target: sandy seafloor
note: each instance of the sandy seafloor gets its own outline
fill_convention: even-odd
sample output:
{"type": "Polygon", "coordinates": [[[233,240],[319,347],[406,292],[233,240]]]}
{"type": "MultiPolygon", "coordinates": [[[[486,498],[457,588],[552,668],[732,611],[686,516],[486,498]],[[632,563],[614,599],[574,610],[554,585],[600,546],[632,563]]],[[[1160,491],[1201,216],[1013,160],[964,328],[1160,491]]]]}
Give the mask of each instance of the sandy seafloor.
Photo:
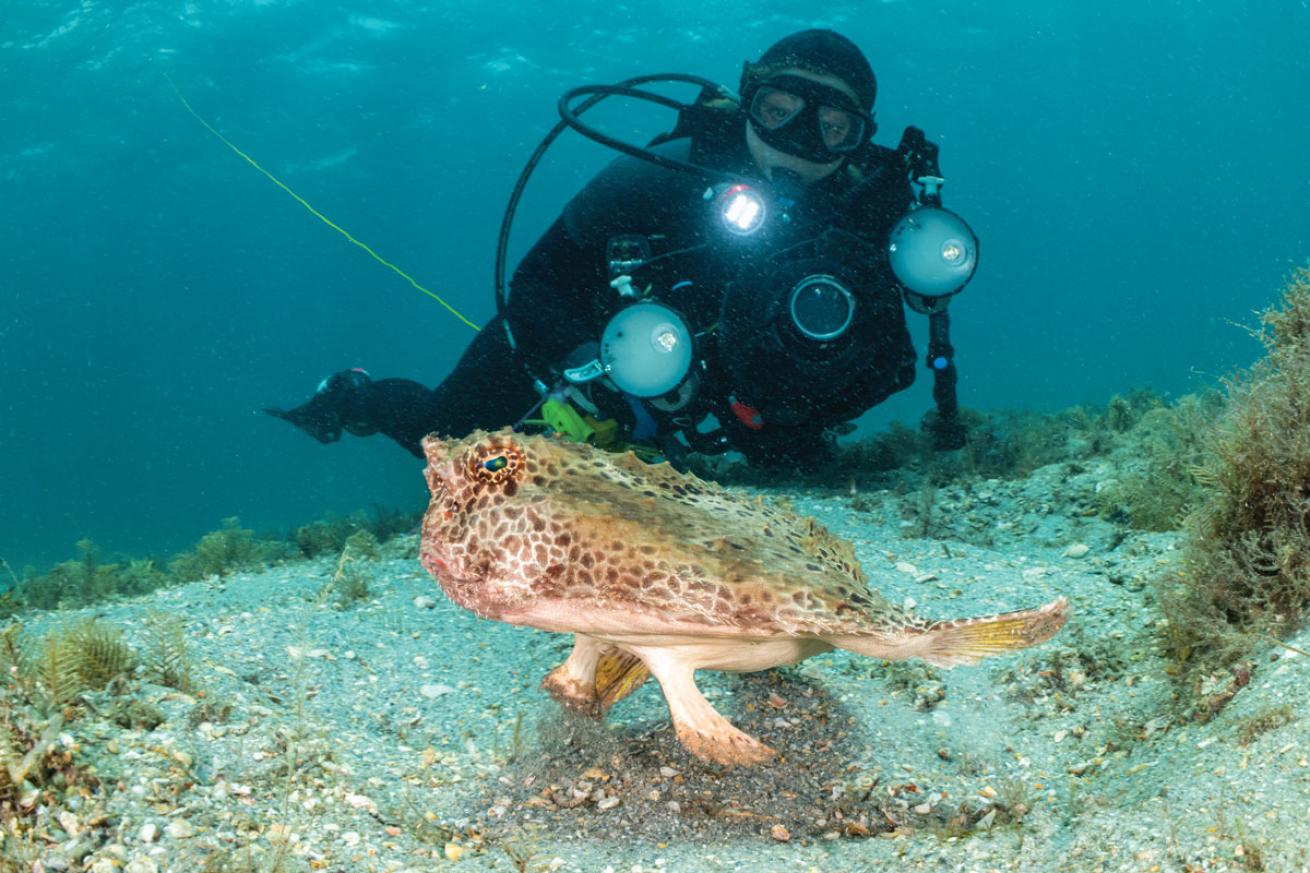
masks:
{"type": "MultiPolygon", "coordinates": [[[[927,524],[906,512],[917,494],[850,493],[791,492],[794,507],[852,541],[874,587],[934,618],[986,613],[1070,597],[1075,615],[1057,639],[1037,649],[946,672],[832,652],[786,670],[743,676],[700,674],[700,685],[725,715],[781,752],[775,763],[735,772],[702,765],[678,747],[654,681],[613,710],[607,728],[565,717],[537,686],[543,674],[566,654],[570,639],[478,619],[450,604],[418,564],[414,536],[388,543],[383,560],[369,566],[373,596],[344,612],[315,601],[334,562],[312,561],[202,582],[76,612],[21,617],[33,632],[87,613],[127,627],[134,640],[148,610],[184,614],[192,647],[194,696],[143,681],[132,693],[158,707],[166,720],[151,730],[121,728],[88,713],[70,731],[79,753],[115,791],[48,828],[43,869],[157,871],[243,870],[416,871],[441,870],[689,871],[1034,870],[1310,870],[1310,660],[1274,643],[1258,655],[1250,682],[1208,723],[1173,716],[1149,580],[1176,569],[1178,537],[1119,528],[1095,515],[1095,494],[1116,472],[1104,463],[1045,467],[1025,480],[948,486],[936,491],[927,524]],[[97,805],[107,816],[98,831],[88,826],[97,805]]],[[[1310,631],[1287,642],[1310,650],[1310,631]]]]}

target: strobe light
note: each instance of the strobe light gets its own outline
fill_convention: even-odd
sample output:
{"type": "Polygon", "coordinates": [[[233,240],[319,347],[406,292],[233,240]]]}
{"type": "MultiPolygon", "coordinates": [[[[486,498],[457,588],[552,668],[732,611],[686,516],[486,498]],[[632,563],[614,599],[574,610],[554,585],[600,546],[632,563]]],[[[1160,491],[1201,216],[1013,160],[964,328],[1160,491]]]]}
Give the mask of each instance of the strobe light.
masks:
{"type": "Polygon", "coordinates": [[[692,336],[681,316],[673,310],[659,303],[647,301],[634,304],[623,309],[608,322],[602,334],[599,361],[604,372],[619,390],[639,398],[661,397],[674,389],[685,379],[692,362],[693,352],[692,336]]]}
{"type": "Polygon", "coordinates": [[[937,206],[926,206],[909,212],[899,220],[890,233],[888,251],[890,266],[899,282],[909,291],[927,298],[945,297],[957,293],[970,281],[977,267],[978,255],[978,241],[967,223],[953,212],[937,206]]]}

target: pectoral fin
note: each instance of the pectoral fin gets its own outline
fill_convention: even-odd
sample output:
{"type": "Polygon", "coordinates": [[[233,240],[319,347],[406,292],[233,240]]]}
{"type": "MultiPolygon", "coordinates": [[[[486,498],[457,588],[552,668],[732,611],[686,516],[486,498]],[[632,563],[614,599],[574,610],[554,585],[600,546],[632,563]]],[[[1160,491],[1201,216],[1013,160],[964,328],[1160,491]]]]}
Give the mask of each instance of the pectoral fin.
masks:
{"type": "Polygon", "coordinates": [[[623,652],[612,652],[601,656],[596,668],[595,679],[596,696],[602,713],[641,686],[651,674],[649,670],[639,657],[623,652]]]}

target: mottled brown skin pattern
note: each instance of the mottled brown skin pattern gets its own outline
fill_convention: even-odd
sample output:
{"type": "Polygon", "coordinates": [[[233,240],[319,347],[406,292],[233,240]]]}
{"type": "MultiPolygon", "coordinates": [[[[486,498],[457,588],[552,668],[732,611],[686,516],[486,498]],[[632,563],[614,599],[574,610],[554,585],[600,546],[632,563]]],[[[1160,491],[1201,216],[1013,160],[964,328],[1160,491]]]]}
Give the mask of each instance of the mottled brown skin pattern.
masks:
{"type": "Polygon", "coordinates": [[[936,623],[913,617],[868,588],[852,548],[812,520],[758,501],[750,501],[671,468],[549,437],[477,432],[462,440],[424,439],[432,501],[424,518],[420,559],[452,600],[484,617],[577,635],[574,654],[543,683],[562,703],[596,712],[596,658],[620,651],[641,660],[663,685],[680,739],[702,758],[744,765],[768,758],[772,750],[733,727],[701,697],[691,677],[695,668],[750,670],[791,663],[838,646],[878,657],[916,657],[947,665],[1039,642],[1059,631],[1067,613],[1063,599],[1035,611],[936,623]]]}
{"type": "Polygon", "coordinates": [[[546,437],[500,434],[476,434],[448,450],[460,473],[424,518],[423,559],[454,601],[485,617],[502,619],[531,600],[556,599],[676,619],[722,630],[745,629],[764,634],[857,633],[916,622],[868,587],[849,544],[832,537],[819,523],[758,501],[750,502],[664,464],[650,466],[630,454],[616,455],[546,437]],[[510,453],[512,471],[502,476],[477,474],[481,458],[510,453]]]}

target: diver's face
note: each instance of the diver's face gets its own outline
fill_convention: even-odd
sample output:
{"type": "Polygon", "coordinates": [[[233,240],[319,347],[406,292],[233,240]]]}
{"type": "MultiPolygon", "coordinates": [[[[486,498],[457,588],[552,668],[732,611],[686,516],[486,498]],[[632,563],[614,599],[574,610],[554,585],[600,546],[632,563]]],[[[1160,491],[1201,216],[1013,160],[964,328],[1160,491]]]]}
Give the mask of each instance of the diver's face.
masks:
{"type": "MultiPolygon", "coordinates": [[[[829,176],[841,165],[843,158],[839,157],[829,162],[820,163],[800,158],[777,149],[762,141],[754,129],[753,124],[748,122],[746,126],[746,140],[752,159],[766,178],[772,179],[775,168],[793,171],[805,184],[811,184],[829,176]]],[[[774,74],[792,76],[812,81],[839,90],[858,103],[858,98],[846,82],[838,77],[797,68],[787,68],[774,74]]],[[[777,112],[785,112],[787,107],[777,106],[777,112]]]]}

